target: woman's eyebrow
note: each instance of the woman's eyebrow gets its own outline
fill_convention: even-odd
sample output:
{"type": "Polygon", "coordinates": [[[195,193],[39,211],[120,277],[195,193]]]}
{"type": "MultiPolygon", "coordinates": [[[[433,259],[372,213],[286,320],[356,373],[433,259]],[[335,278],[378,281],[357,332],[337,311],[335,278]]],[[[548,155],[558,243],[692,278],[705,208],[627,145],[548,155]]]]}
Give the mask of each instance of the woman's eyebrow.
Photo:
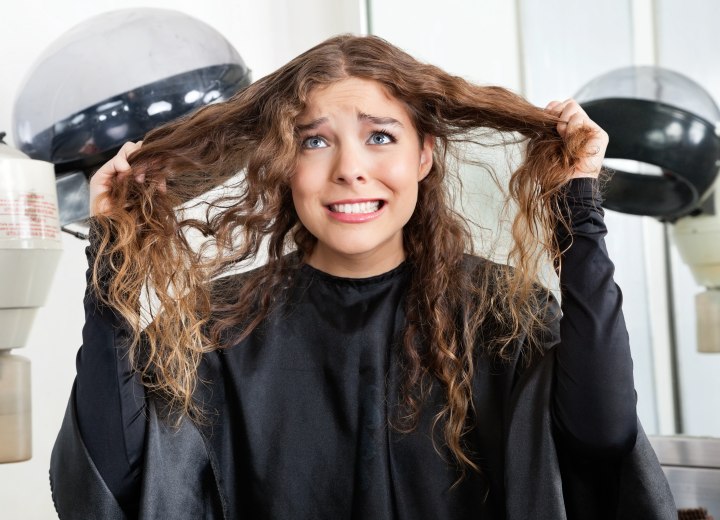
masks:
{"type": "Polygon", "coordinates": [[[328,121],[328,117],[320,117],[308,123],[304,124],[297,124],[295,127],[295,133],[301,133],[305,131],[317,129],[320,126],[328,121]]]}
{"type": "MultiPolygon", "coordinates": [[[[401,127],[405,126],[398,120],[391,117],[382,117],[374,116],[361,112],[358,115],[358,120],[370,122],[377,125],[392,125],[401,127]]],[[[328,122],[328,117],[321,117],[304,124],[297,124],[295,127],[295,133],[302,133],[306,131],[313,130],[328,122]]]]}
{"type": "Polygon", "coordinates": [[[398,126],[403,127],[403,124],[398,120],[394,118],[390,117],[379,117],[360,112],[358,115],[358,120],[365,120],[378,125],[394,125],[398,126]]]}

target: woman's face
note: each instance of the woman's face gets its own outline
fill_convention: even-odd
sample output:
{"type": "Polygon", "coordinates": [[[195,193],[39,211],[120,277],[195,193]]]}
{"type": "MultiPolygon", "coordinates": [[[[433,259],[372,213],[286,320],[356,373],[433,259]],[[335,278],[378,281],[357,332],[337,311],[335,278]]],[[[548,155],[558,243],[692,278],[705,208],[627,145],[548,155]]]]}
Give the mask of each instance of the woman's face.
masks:
{"type": "Polygon", "coordinates": [[[350,78],[312,91],[305,111],[299,116],[296,125],[301,145],[298,167],[290,182],[294,204],[301,222],[318,241],[307,263],[336,276],[361,277],[383,273],[399,265],[405,257],[402,239],[402,229],[413,213],[417,200],[418,184],[428,173],[432,165],[433,139],[427,136],[422,144],[403,104],[391,97],[380,84],[369,80],[350,78]]]}

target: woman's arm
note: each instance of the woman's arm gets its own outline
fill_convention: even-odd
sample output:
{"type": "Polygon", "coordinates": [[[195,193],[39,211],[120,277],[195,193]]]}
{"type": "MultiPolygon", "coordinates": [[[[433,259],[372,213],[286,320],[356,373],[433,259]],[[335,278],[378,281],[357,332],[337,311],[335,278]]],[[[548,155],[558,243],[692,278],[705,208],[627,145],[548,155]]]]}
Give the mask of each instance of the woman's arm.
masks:
{"type": "MultiPolygon", "coordinates": [[[[77,353],[76,366],[77,371],[75,401],[80,433],[96,467],[110,490],[128,515],[132,517],[138,503],[146,422],[145,415],[145,391],[138,374],[133,372],[128,357],[129,330],[127,325],[117,313],[103,304],[91,282],[98,236],[96,227],[91,225],[90,244],[86,250],[89,268],[86,275],[87,287],[84,300],[85,322],[82,333],[84,343],[77,353]]],[[[97,171],[91,181],[90,203],[93,214],[102,214],[106,209],[107,200],[97,197],[108,189],[115,176],[124,174],[129,171],[127,156],[140,147],[140,143],[126,143],[117,155],[97,171]]],[[[100,291],[104,289],[101,279],[100,291]]]]}
{"type": "Polygon", "coordinates": [[[563,255],[560,282],[563,315],[560,321],[560,343],[555,350],[556,362],[554,397],[554,418],[570,449],[625,452],[632,448],[637,433],[636,402],[633,379],[632,363],[627,332],[622,312],[622,293],[613,280],[614,266],[608,256],[604,240],[607,231],[604,223],[596,179],[588,178],[570,180],[566,194],[572,231],[558,230],[558,236],[561,249],[567,249],[563,255]]]}
{"type": "Polygon", "coordinates": [[[561,202],[571,229],[557,229],[559,246],[562,251],[560,277],[562,317],[560,321],[560,345],[555,349],[556,363],[553,412],[558,426],[571,448],[625,452],[632,448],[637,432],[636,401],[628,336],[622,312],[622,293],[613,280],[614,266],[609,258],[604,240],[606,231],[597,180],[609,139],[607,134],[591,120],[577,102],[571,99],[563,102],[551,102],[546,109],[559,117],[558,132],[563,139],[581,128],[592,131],[581,155],[582,159],[575,165],[561,202]]]}
{"type": "MultiPolygon", "coordinates": [[[[89,268],[87,275],[88,281],[84,302],[86,321],[82,331],[83,343],[77,354],[76,401],[79,428],[84,442],[97,468],[108,487],[125,511],[129,513],[138,501],[145,430],[145,402],[144,388],[138,375],[132,371],[127,355],[128,329],[118,314],[100,302],[96,293],[90,282],[91,272],[89,268]]],[[[93,243],[96,231],[91,227],[91,243],[87,250],[89,265],[93,265],[93,243]]]]}

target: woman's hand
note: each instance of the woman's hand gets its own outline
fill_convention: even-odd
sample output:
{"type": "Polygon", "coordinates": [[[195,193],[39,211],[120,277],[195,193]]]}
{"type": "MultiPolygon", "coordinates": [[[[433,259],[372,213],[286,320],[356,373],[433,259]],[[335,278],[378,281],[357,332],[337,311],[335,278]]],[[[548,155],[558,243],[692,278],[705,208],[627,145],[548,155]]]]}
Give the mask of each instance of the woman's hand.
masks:
{"type": "MultiPolygon", "coordinates": [[[[128,156],[141,148],[142,140],[136,143],[130,142],[125,143],[114,157],[97,170],[90,180],[90,216],[106,214],[110,208],[108,199],[97,200],[99,195],[107,192],[110,188],[115,177],[121,178],[129,174],[131,170],[128,160],[128,156]]],[[[140,174],[135,177],[136,182],[144,183],[144,174],[140,174]]]]}
{"type": "Polygon", "coordinates": [[[545,110],[561,119],[557,126],[558,134],[564,139],[582,127],[589,128],[592,132],[591,138],[587,141],[582,159],[575,165],[570,178],[588,177],[597,178],[601,170],[602,164],[609,140],[608,134],[590,118],[578,103],[572,99],[561,101],[552,101],[546,106],[545,110]]]}

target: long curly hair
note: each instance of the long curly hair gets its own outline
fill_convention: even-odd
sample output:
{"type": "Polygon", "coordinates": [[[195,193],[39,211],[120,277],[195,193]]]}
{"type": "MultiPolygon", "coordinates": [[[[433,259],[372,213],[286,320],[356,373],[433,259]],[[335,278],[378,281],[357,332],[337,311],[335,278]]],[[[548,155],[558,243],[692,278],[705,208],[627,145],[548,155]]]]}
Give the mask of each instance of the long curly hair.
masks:
{"type": "Polygon", "coordinates": [[[556,130],[558,119],[505,88],[476,85],[417,60],[380,38],[343,35],[326,40],[222,103],[209,106],[148,133],[141,149],[130,158],[133,175],[117,179],[107,194],[111,210],[96,218],[99,235],[93,281],[101,297],[132,326],[130,357],[149,391],[162,395],[176,410],[195,418],[203,415],[192,397],[198,382],[197,369],[204,352],[224,347],[251,333],[265,318],[316,241],[299,220],[293,206],[289,184],[300,149],[295,125],[313,89],[352,77],[376,81],[405,106],[420,137],[433,136],[435,143],[432,171],[420,182],[416,210],[402,232],[411,277],[405,303],[406,321],[401,351],[403,382],[398,429],[414,429],[429,387],[440,384],[445,396],[445,405],[434,421],[462,472],[477,465],[463,447],[463,438],[473,422],[472,382],[479,343],[488,354],[508,359],[532,350],[546,325],[547,292],[537,286],[539,270],[550,261],[559,262],[561,252],[555,238],[556,227],[564,225],[559,195],[590,136],[580,130],[563,142],[556,130]],[[511,269],[486,261],[469,270],[463,258],[473,249],[468,222],[452,208],[451,159],[458,145],[483,145],[483,131],[505,133],[524,145],[524,159],[511,176],[508,193],[517,210],[512,225],[511,269]],[[237,284],[224,275],[255,260],[265,263],[237,284]],[[143,182],[133,180],[142,172],[143,182]]]}

